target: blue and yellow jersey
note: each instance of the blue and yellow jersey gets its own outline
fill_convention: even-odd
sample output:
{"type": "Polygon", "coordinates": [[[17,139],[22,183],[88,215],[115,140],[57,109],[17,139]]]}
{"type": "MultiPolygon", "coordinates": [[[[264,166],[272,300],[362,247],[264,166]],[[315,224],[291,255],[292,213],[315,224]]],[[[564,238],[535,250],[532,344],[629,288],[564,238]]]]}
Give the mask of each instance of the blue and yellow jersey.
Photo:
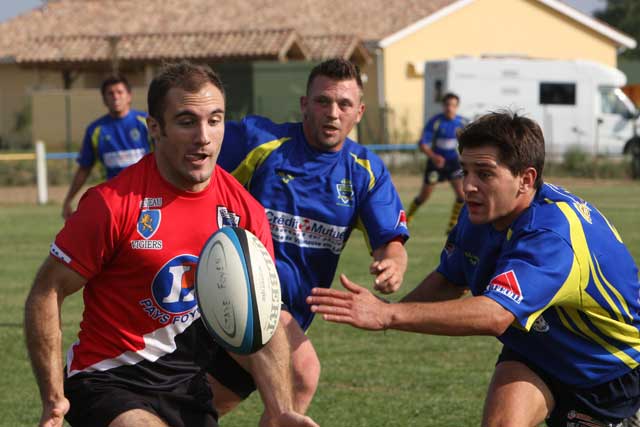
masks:
{"type": "Polygon", "coordinates": [[[442,253],[438,271],[454,284],[469,287],[474,295],[484,295],[494,300],[514,314],[516,320],[499,339],[507,346],[564,383],[579,387],[588,387],[614,379],[636,367],[640,361],[640,311],[638,272],[637,267],[615,228],[595,207],[557,186],[545,183],[538,191],[532,205],[504,232],[497,232],[491,224],[475,225],[470,222],[465,207],[442,253]]]}
{"type": "Polygon", "coordinates": [[[240,122],[226,122],[225,135],[218,163],[236,177],[265,208],[273,237],[277,267],[282,287],[283,302],[288,306],[292,314],[305,330],[314,318],[305,300],[313,286],[329,287],[333,279],[340,254],[353,229],[357,227],[363,231],[370,249],[375,249],[396,238],[408,239],[404,210],[387,169],[377,156],[348,138],[339,152],[319,152],[310,147],[304,136],[301,123],[276,124],[263,117],[249,116],[240,122]]]}
{"type": "Polygon", "coordinates": [[[153,149],[146,125],[146,113],[140,111],[130,110],[126,117],[120,118],[114,118],[108,114],[91,123],[87,128],[77,162],[84,167],[92,167],[98,159],[103,164],[107,180],[114,177],[123,169],[137,162],[146,154],[153,149]]]}
{"type": "Polygon", "coordinates": [[[431,147],[434,152],[444,157],[448,160],[458,159],[458,147],[457,132],[467,124],[467,120],[460,116],[457,116],[453,119],[448,119],[442,112],[432,117],[427,123],[424,128],[419,144],[425,144],[431,147]]]}

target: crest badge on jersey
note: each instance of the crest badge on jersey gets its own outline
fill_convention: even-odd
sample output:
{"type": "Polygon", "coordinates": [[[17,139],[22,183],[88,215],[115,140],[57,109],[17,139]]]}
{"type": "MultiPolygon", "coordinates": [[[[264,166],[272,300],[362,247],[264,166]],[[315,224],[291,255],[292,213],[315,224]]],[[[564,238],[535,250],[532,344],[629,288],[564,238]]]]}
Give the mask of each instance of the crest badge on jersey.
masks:
{"type": "Polygon", "coordinates": [[[590,209],[585,201],[581,201],[583,202],[574,202],[573,204],[576,209],[586,221],[590,224],[592,224],[591,213],[591,209],[590,209]]]}
{"type": "Polygon", "coordinates": [[[161,211],[156,209],[149,209],[147,210],[142,210],[139,217],[137,225],[137,231],[144,239],[148,239],[152,237],[156,232],[160,226],[161,218],[161,211]]]}
{"type": "Polygon", "coordinates": [[[239,227],[240,216],[231,211],[225,206],[217,206],[217,224],[219,228],[226,226],[233,227],[239,227]]]}
{"type": "Polygon", "coordinates": [[[341,204],[350,206],[352,202],[354,194],[352,185],[350,180],[345,178],[341,180],[337,185],[336,183],[336,188],[338,195],[338,199],[341,203],[341,204]]]}
{"type": "Polygon", "coordinates": [[[514,301],[518,304],[520,304],[523,298],[523,296],[517,277],[513,269],[496,276],[491,280],[487,289],[489,291],[496,291],[506,296],[514,301]]]}
{"type": "Polygon", "coordinates": [[[139,141],[141,137],[141,133],[140,132],[137,128],[134,128],[130,130],[129,135],[132,141],[139,141]]]}

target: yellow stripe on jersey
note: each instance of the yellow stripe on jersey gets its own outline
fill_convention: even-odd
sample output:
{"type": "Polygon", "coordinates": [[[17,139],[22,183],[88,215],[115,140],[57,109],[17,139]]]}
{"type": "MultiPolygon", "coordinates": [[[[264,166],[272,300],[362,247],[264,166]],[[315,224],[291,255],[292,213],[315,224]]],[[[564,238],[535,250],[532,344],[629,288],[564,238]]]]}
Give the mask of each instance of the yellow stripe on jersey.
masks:
{"type": "Polygon", "coordinates": [[[369,191],[374,187],[376,178],[375,177],[369,160],[365,159],[361,159],[357,157],[354,153],[350,153],[350,154],[354,159],[357,164],[366,169],[369,174],[369,182],[368,191],[369,191]]]}
{"type": "MultiPolygon", "coordinates": [[[[616,288],[611,285],[602,272],[598,260],[594,256],[595,264],[597,271],[597,275],[601,277],[601,279],[610,291],[612,292],[619,302],[628,318],[629,322],[633,322],[633,318],[630,312],[628,305],[626,301],[616,288]]],[[[592,271],[595,277],[596,273],[593,269],[593,263],[592,265],[592,271]]]]}
{"type": "Polygon", "coordinates": [[[587,337],[579,331],[575,329],[568,319],[567,316],[568,316],[562,307],[554,307],[561,321],[566,329],[567,329],[576,335],[580,336],[585,339],[587,339],[587,337]]]}
{"type": "Polygon", "coordinates": [[[360,216],[358,216],[357,219],[356,223],[355,228],[359,229],[363,233],[365,240],[365,242],[368,248],[370,255],[373,251],[371,245],[369,236],[365,226],[363,222],[362,221],[360,216]]]}
{"type": "Polygon", "coordinates": [[[140,122],[146,127],[147,127],[147,122],[145,117],[137,114],[136,119],[140,122]]]}
{"type": "Polygon", "coordinates": [[[290,137],[284,137],[279,139],[262,144],[250,151],[246,157],[231,174],[243,185],[247,187],[255,171],[273,151],[280,147],[285,142],[291,139],[290,137]]]}
{"type": "Polygon", "coordinates": [[[94,160],[98,160],[98,154],[99,138],[101,130],[101,126],[97,126],[94,130],[91,137],[91,141],[93,149],[94,155],[94,160]]]}
{"type": "MultiPolygon", "coordinates": [[[[597,334],[593,332],[580,316],[580,314],[578,310],[574,308],[566,308],[567,313],[583,334],[589,337],[594,342],[598,344],[608,351],[611,354],[619,359],[632,369],[639,365],[633,358],[628,355],[622,350],[609,343],[603,339],[597,334]]],[[[612,330],[609,330],[609,335],[621,341],[619,336],[616,334],[611,334],[612,330]]],[[[594,320],[594,313],[590,311],[589,315],[592,320],[594,320]]],[[[594,325],[600,329],[599,322],[593,322],[594,325]]],[[[637,352],[640,346],[632,346],[637,352]]],[[[612,319],[607,316],[607,320],[611,323],[612,319]]],[[[635,333],[637,334],[637,329],[635,333]]]]}
{"type": "MultiPolygon", "coordinates": [[[[150,133],[147,134],[147,139],[149,146],[150,152],[153,152],[155,148],[155,145],[152,137],[150,133]]],[[[145,117],[137,114],[136,119],[140,122],[148,129],[147,122],[145,117]]]]}

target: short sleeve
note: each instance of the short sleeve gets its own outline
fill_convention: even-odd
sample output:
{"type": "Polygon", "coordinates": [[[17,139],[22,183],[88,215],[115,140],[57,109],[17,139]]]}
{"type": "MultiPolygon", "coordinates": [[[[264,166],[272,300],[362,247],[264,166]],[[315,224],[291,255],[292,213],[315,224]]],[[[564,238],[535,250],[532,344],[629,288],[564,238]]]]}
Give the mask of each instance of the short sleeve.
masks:
{"type": "Polygon", "coordinates": [[[112,256],[117,245],[118,234],[116,225],[111,211],[99,191],[91,189],[84,194],[79,203],[77,211],[66,221],[62,230],[58,233],[49,253],[87,279],[91,278],[100,272],[105,264],[112,256]]]}
{"type": "Polygon", "coordinates": [[[434,116],[428,121],[423,130],[421,138],[418,144],[431,145],[434,138],[434,131],[435,133],[434,125],[437,119],[437,116],[434,116]]]}
{"type": "Polygon", "coordinates": [[[86,129],[82,144],[78,157],[76,160],[78,164],[82,167],[87,168],[91,167],[95,164],[96,160],[96,155],[92,140],[96,131],[96,126],[90,126],[86,129]]]}
{"type": "Polygon", "coordinates": [[[468,285],[464,273],[464,252],[457,243],[457,238],[459,225],[458,223],[450,232],[446,243],[440,255],[440,262],[436,270],[438,272],[444,276],[449,282],[457,286],[468,287],[468,285]]]}
{"type": "Polygon", "coordinates": [[[371,190],[369,190],[358,213],[360,222],[362,223],[370,248],[374,250],[394,239],[400,237],[405,242],[409,237],[409,233],[406,222],[406,215],[390,175],[386,168],[382,167],[382,171],[371,190]]]}
{"type": "Polygon", "coordinates": [[[502,252],[496,265],[496,269],[486,288],[484,295],[494,300],[511,312],[522,327],[529,330],[539,314],[551,305],[574,298],[579,298],[580,270],[572,248],[565,240],[555,233],[544,230],[537,230],[512,239],[502,252]]]}
{"type": "Polygon", "coordinates": [[[225,132],[221,150],[218,157],[217,162],[223,169],[230,173],[233,172],[247,155],[248,153],[248,138],[246,134],[245,122],[226,121],[225,124],[225,132]]]}

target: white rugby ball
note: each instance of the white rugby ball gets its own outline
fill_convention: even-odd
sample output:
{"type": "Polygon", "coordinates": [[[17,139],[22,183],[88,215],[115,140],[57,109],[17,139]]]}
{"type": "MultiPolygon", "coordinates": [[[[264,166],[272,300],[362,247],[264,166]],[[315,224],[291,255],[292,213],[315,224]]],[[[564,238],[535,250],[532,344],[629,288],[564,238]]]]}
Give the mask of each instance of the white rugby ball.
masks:
{"type": "Polygon", "coordinates": [[[202,319],[209,331],[220,345],[233,352],[241,354],[249,354],[257,351],[265,345],[273,335],[278,323],[281,306],[281,297],[280,284],[275,265],[268,251],[259,239],[247,230],[233,227],[222,227],[211,236],[205,244],[200,254],[196,273],[195,288],[196,296],[202,319]]]}

